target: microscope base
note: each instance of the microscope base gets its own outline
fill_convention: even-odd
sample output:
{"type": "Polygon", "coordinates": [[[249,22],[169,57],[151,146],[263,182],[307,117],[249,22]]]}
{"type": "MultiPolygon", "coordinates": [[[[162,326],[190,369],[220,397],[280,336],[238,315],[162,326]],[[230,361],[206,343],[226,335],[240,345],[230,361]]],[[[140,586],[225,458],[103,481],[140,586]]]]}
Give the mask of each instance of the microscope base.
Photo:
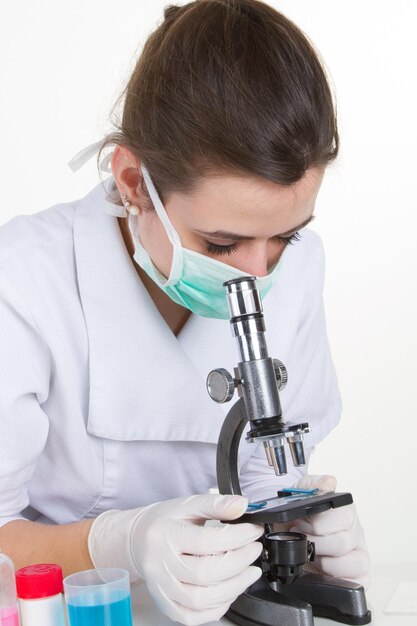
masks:
{"type": "Polygon", "coordinates": [[[338,622],[354,625],[363,625],[371,622],[371,613],[367,609],[365,595],[363,587],[341,579],[303,572],[293,583],[285,585],[277,582],[269,583],[264,575],[232,604],[226,615],[230,620],[242,626],[275,626],[279,623],[288,626],[314,626],[313,615],[332,619],[338,622]]]}
{"type": "Polygon", "coordinates": [[[225,616],[229,619],[240,626],[275,626],[278,624],[285,624],[285,626],[314,626],[312,607],[307,603],[299,600],[286,597],[272,589],[264,575],[258,581],[251,586],[233,602],[225,616]]]}

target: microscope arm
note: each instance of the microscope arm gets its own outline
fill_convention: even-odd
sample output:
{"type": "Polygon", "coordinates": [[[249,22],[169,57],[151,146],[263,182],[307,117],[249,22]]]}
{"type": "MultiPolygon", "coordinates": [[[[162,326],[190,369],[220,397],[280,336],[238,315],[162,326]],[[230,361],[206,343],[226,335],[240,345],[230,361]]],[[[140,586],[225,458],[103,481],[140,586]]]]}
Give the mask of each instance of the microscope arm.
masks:
{"type": "Polygon", "coordinates": [[[218,487],[221,494],[229,494],[242,495],[238,474],[238,450],[241,437],[244,429],[248,421],[246,415],[244,403],[241,397],[232,407],[228,413],[222,426],[218,442],[217,453],[217,473],[218,487]]]}

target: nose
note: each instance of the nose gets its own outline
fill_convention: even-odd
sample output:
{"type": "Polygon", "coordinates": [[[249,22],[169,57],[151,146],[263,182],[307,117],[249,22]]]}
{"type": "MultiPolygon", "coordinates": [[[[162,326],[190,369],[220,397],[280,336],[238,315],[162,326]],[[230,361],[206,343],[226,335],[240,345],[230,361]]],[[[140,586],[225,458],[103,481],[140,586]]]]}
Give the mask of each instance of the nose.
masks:
{"type": "Polygon", "coordinates": [[[260,243],[257,245],[253,245],[248,249],[246,258],[241,261],[239,269],[245,272],[249,275],[253,275],[259,277],[267,275],[269,265],[267,247],[266,243],[260,243]]]}

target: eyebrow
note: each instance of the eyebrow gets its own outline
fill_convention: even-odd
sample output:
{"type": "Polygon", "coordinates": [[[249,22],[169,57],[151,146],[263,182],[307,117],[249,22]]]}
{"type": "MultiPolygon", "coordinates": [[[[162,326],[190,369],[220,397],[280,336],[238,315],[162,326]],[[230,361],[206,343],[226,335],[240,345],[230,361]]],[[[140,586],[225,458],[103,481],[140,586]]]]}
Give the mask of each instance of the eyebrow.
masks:
{"type": "MultiPolygon", "coordinates": [[[[222,239],[239,240],[253,240],[256,238],[252,236],[243,235],[220,230],[210,232],[206,231],[202,231],[195,229],[196,233],[206,236],[214,237],[222,239]]],[[[301,224],[297,226],[290,230],[275,236],[276,237],[288,237],[300,230],[309,224],[316,216],[312,215],[301,224]]]]}

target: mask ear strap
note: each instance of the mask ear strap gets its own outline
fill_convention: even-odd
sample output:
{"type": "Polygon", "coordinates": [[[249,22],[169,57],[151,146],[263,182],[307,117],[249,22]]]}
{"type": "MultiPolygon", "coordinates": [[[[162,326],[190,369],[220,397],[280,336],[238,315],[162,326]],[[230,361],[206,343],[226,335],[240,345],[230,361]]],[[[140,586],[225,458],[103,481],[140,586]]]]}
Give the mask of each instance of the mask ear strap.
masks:
{"type": "Polygon", "coordinates": [[[161,201],[148,171],[146,167],[141,163],[141,170],[145,180],[145,182],[156,211],[164,227],[168,237],[174,248],[181,248],[181,241],[179,236],[171,222],[161,201]]]}
{"type": "Polygon", "coordinates": [[[180,238],[173,226],[160,199],[149,173],[146,167],[141,163],[141,170],[144,177],[147,188],[157,214],[163,225],[169,240],[173,247],[172,263],[170,273],[166,285],[167,286],[176,284],[181,276],[183,268],[183,259],[182,246],[180,238]]]}
{"type": "MultiPolygon", "coordinates": [[[[78,152],[72,158],[67,164],[74,173],[78,170],[98,152],[104,142],[106,137],[99,141],[92,144],[84,148],[78,152]]],[[[107,173],[112,173],[111,165],[110,164],[112,156],[112,152],[102,159],[100,163],[100,169],[107,173]]]]}

